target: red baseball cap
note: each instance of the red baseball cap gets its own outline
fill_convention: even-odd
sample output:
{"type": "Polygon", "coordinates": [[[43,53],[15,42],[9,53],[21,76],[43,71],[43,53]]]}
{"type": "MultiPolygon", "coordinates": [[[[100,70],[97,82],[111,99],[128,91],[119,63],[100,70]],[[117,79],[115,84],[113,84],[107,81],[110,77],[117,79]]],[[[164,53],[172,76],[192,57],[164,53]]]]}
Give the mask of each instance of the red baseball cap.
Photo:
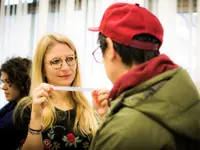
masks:
{"type": "Polygon", "coordinates": [[[163,28],[158,18],[145,8],[144,7],[140,7],[139,4],[119,3],[115,3],[108,7],[104,13],[104,14],[99,27],[92,28],[88,28],[88,30],[96,32],[100,32],[111,39],[116,42],[124,45],[146,50],[159,50],[163,40],[163,36],[164,32],[163,28]],[[154,44],[150,42],[144,42],[132,39],[135,35],[139,35],[137,34],[149,34],[154,36],[160,40],[161,44],[154,44]]]}

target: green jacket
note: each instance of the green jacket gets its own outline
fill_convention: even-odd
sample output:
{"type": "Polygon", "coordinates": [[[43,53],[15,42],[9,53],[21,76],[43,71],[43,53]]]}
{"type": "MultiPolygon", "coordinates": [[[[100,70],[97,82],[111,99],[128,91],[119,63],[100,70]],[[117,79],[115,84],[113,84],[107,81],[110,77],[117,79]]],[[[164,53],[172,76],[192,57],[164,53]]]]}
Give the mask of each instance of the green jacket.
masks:
{"type": "Polygon", "coordinates": [[[109,114],[105,117],[104,121],[97,132],[91,144],[90,150],[198,150],[200,147],[197,146],[200,140],[200,96],[193,82],[187,72],[181,68],[177,68],[163,73],[129,90],[124,92],[118,96],[116,100],[112,101],[109,114]]]}

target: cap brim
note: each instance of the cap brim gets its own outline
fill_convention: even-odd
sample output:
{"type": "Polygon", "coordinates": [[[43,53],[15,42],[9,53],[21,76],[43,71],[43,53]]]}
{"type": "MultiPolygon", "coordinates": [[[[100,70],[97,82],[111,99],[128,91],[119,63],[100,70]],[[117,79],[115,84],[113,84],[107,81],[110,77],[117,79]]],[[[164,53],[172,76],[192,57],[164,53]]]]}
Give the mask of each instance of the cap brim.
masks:
{"type": "Polygon", "coordinates": [[[95,32],[99,32],[99,27],[91,27],[93,28],[88,28],[89,31],[95,32]]]}

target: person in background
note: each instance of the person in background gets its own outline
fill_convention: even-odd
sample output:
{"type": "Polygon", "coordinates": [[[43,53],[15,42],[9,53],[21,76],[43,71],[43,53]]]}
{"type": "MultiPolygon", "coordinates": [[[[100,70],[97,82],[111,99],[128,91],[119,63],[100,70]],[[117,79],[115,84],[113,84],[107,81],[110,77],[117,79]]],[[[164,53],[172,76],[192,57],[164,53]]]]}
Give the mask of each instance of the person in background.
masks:
{"type": "MultiPolygon", "coordinates": [[[[113,87],[109,95],[109,100],[110,110],[103,123],[93,139],[90,150],[195,150],[200,149],[200,118],[198,114],[200,114],[200,96],[196,87],[187,71],[173,62],[166,54],[160,54],[160,48],[163,42],[163,36],[164,30],[158,18],[146,9],[137,4],[119,3],[115,3],[108,7],[105,11],[99,27],[95,28],[88,28],[92,31],[99,32],[98,42],[102,53],[103,62],[108,78],[113,82],[113,87]]],[[[98,54],[98,48],[93,54],[98,54]]]]}
{"type": "MultiPolygon", "coordinates": [[[[79,62],[79,58],[75,47],[71,40],[61,34],[56,33],[45,35],[41,38],[37,46],[34,56],[32,70],[32,75],[30,95],[19,102],[14,112],[15,126],[23,137],[20,141],[23,141],[18,148],[24,150],[36,150],[51,149],[62,150],[66,149],[73,150],[77,149],[80,150],[85,150],[89,149],[90,143],[93,136],[95,134],[98,127],[97,116],[98,110],[96,111],[91,107],[83,93],[76,91],[59,91],[54,89],[54,86],[64,86],[81,87],[81,82],[79,62]]],[[[108,98],[108,92],[103,89],[101,90],[97,90],[93,92],[97,97],[99,103],[108,98]]]]}
{"type": "Polygon", "coordinates": [[[4,91],[5,97],[8,102],[7,104],[0,109],[0,135],[1,147],[6,147],[6,149],[11,150],[16,149],[17,141],[19,138],[14,127],[13,122],[13,116],[12,118],[14,107],[15,109],[16,105],[20,100],[22,98],[28,95],[29,93],[31,81],[30,77],[31,65],[31,60],[27,58],[17,57],[12,57],[7,60],[2,64],[0,69],[1,83],[1,89],[4,91]],[[10,141],[9,143],[7,142],[10,141]]]}

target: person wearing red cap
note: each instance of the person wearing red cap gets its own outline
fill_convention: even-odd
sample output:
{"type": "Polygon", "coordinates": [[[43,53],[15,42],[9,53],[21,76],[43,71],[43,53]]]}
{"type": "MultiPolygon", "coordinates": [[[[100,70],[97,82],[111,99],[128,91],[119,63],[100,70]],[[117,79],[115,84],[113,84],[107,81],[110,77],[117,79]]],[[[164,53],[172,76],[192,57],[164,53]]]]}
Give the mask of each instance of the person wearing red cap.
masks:
{"type": "MultiPolygon", "coordinates": [[[[137,4],[119,3],[115,3],[108,7],[105,12],[98,28],[89,28],[90,31],[95,31],[99,32],[98,42],[101,50],[103,62],[108,78],[112,81],[113,85],[109,95],[109,99],[110,109],[102,124],[93,139],[90,150],[195,150],[200,149],[200,119],[198,115],[200,112],[200,96],[196,87],[186,70],[176,64],[165,54],[160,54],[159,50],[163,42],[163,38],[164,30],[158,18],[146,9],[137,4]]],[[[97,61],[97,54],[98,49],[92,53],[97,61]]]]}

